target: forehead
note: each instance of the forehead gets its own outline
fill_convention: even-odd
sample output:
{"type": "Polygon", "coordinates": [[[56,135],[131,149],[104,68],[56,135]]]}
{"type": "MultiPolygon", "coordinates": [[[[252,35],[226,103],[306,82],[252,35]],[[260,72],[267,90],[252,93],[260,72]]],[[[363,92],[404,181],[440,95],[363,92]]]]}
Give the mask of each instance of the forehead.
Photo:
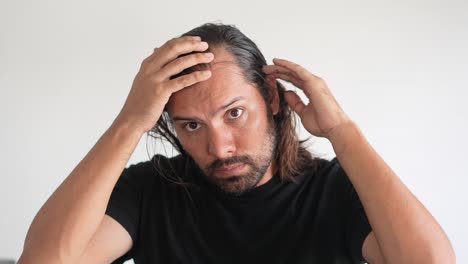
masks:
{"type": "Polygon", "coordinates": [[[214,52],[215,58],[211,65],[211,70],[212,74],[210,78],[204,81],[183,89],[171,95],[170,99],[167,106],[170,114],[193,114],[200,111],[209,111],[222,105],[228,101],[236,97],[243,96],[248,101],[261,99],[260,95],[254,85],[246,81],[239,67],[228,53],[224,51],[214,52]]]}

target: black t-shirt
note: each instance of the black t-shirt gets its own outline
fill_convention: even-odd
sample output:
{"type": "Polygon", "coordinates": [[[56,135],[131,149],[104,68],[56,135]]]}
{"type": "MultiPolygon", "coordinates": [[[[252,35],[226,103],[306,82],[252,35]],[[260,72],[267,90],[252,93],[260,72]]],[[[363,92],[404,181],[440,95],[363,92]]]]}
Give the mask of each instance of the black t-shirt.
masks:
{"type": "Polygon", "coordinates": [[[112,263],[121,263],[133,257],[135,263],[207,263],[363,263],[362,243],[371,230],[367,217],[357,194],[347,176],[336,158],[330,161],[320,160],[319,165],[297,177],[297,183],[289,181],[282,182],[276,175],[266,183],[240,196],[231,196],[220,191],[207,182],[198,167],[180,156],[169,159],[156,155],[152,160],[132,165],[125,169],[119,179],[112,193],[106,213],[120,223],[129,233],[133,240],[133,249],[112,263]],[[193,171],[193,182],[199,188],[187,187],[172,183],[157,173],[154,162],[156,158],[161,160],[158,166],[168,166],[181,173],[187,170],[193,171]]]}

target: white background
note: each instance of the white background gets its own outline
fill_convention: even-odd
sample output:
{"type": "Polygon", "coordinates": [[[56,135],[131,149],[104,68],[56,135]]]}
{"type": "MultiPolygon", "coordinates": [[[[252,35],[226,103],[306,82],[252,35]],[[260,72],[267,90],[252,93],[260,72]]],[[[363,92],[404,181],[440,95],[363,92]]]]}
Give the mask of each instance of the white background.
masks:
{"type": "MultiPolygon", "coordinates": [[[[1,173],[0,208],[0,257],[18,259],[28,227],[39,208],[94,144],[120,110],[142,60],[164,42],[206,22],[219,22],[234,24],[257,43],[270,63],[273,57],[282,57],[296,62],[325,79],[346,112],[358,123],[370,142],[413,192],[428,208],[446,231],[455,249],[459,263],[468,263],[468,225],[466,150],[468,146],[468,103],[468,1],[302,1],[190,1],[59,1],[0,1],[0,169],[1,173]]],[[[330,145],[324,139],[312,138],[312,151],[330,157],[334,156],[330,145]]],[[[130,163],[149,159],[143,137],[130,163]]]]}

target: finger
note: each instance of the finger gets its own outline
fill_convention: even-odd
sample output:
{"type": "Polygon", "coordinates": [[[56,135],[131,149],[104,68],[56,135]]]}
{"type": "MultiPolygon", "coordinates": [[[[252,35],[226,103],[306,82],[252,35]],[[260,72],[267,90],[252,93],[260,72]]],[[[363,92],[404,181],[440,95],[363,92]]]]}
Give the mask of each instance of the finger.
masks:
{"type": "Polygon", "coordinates": [[[179,73],[186,69],[201,63],[207,63],[211,62],[214,58],[214,53],[196,53],[193,54],[177,58],[165,66],[159,71],[155,75],[156,80],[164,81],[169,79],[170,77],[179,73]]]}
{"type": "Polygon", "coordinates": [[[193,39],[194,40],[196,40],[201,41],[201,37],[199,36],[186,36],[193,39]]]}
{"type": "Polygon", "coordinates": [[[155,51],[155,56],[148,61],[148,66],[147,71],[153,72],[160,69],[167,64],[181,55],[195,51],[205,51],[208,47],[208,43],[201,41],[196,40],[191,37],[181,37],[183,38],[174,39],[166,43],[155,51]]]}
{"type": "Polygon", "coordinates": [[[276,65],[265,65],[262,67],[262,71],[267,74],[278,72],[284,73],[291,72],[291,70],[285,67],[276,65]]]}
{"type": "MultiPolygon", "coordinates": [[[[144,59],[142,64],[144,63],[148,64],[149,62],[153,60],[157,53],[157,51],[161,48],[159,47],[155,47],[150,55],[144,59]]],[[[201,37],[197,36],[187,36],[186,39],[188,40],[201,41],[201,37]]],[[[171,41],[170,39],[168,42],[171,41]]]]}
{"type": "Polygon", "coordinates": [[[302,113],[306,106],[305,105],[301,99],[295,92],[291,91],[287,91],[284,96],[286,101],[292,110],[297,113],[300,117],[302,117],[302,113]]]}
{"type": "Polygon", "coordinates": [[[263,72],[267,74],[279,73],[283,73],[293,75],[297,78],[299,78],[299,76],[294,72],[287,68],[282,66],[272,65],[266,65],[262,67],[263,72]]]}
{"type": "Polygon", "coordinates": [[[271,87],[276,89],[277,84],[276,81],[275,77],[272,75],[266,75],[265,79],[264,77],[264,82],[266,83],[268,87],[271,87]]]}
{"type": "Polygon", "coordinates": [[[283,59],[275,58],[274,57],[273,62],[275,65],[284,67],[296,73],[300,79],[305,80],[319,78],[319,77],[314,75],[308,71],[308,70],[301,66],[293,62],[283,59]]]}
{"type": "Polygon", "coordinates": [[[275,73],[271,75],[275,78],[278,78],[289,82],[296,86],[297,87],[302,90],[302,81],[294,77],[289,74],[279,73],[275,73]]]}
{"type": "Polygon", "coordinates": [[[208,71],[196,71],[179,77],[171,80],[167,82],[168,88],[169,89],[171,93],[173,93],[195,84],[199,82],[203,81],[211,77],[211,71],[207,70],[208,71]]]}
{"type": "Polygon", "coordinates": [[[290,70],[284,67],[275,65],[265,65],[262,67],[262,71],[267,74],[278,72],[287,73],[285,72],[290,72],[290,70]]]}
{"type": "Polygon", "coordinates": [[[183,54],[189,53],[195,51],[205,51],[208,47],[208,43],[201,41],[201,37],[191,36],[183,36],[185,37],[174,38],[168,41],[161,46],[157,51],[153,58],[150,62],[156,66],[162,67],[169,62],[174,59],[183,54]]]}

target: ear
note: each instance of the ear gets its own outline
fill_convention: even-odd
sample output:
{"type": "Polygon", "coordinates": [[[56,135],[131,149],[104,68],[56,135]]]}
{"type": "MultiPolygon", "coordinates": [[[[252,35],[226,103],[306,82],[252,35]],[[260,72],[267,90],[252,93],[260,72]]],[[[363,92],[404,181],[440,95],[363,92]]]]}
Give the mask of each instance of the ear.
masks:
{"type": "Polygon", "coordinates": [[[272,114],[275,115],[279,112],[279,96],[278,91],[277,82],[275,78],[271,76],[267,76],[265,79],[265,84],[266,84],[269,96],[269,100],[270,106],[272,110],[272,114]]]}

